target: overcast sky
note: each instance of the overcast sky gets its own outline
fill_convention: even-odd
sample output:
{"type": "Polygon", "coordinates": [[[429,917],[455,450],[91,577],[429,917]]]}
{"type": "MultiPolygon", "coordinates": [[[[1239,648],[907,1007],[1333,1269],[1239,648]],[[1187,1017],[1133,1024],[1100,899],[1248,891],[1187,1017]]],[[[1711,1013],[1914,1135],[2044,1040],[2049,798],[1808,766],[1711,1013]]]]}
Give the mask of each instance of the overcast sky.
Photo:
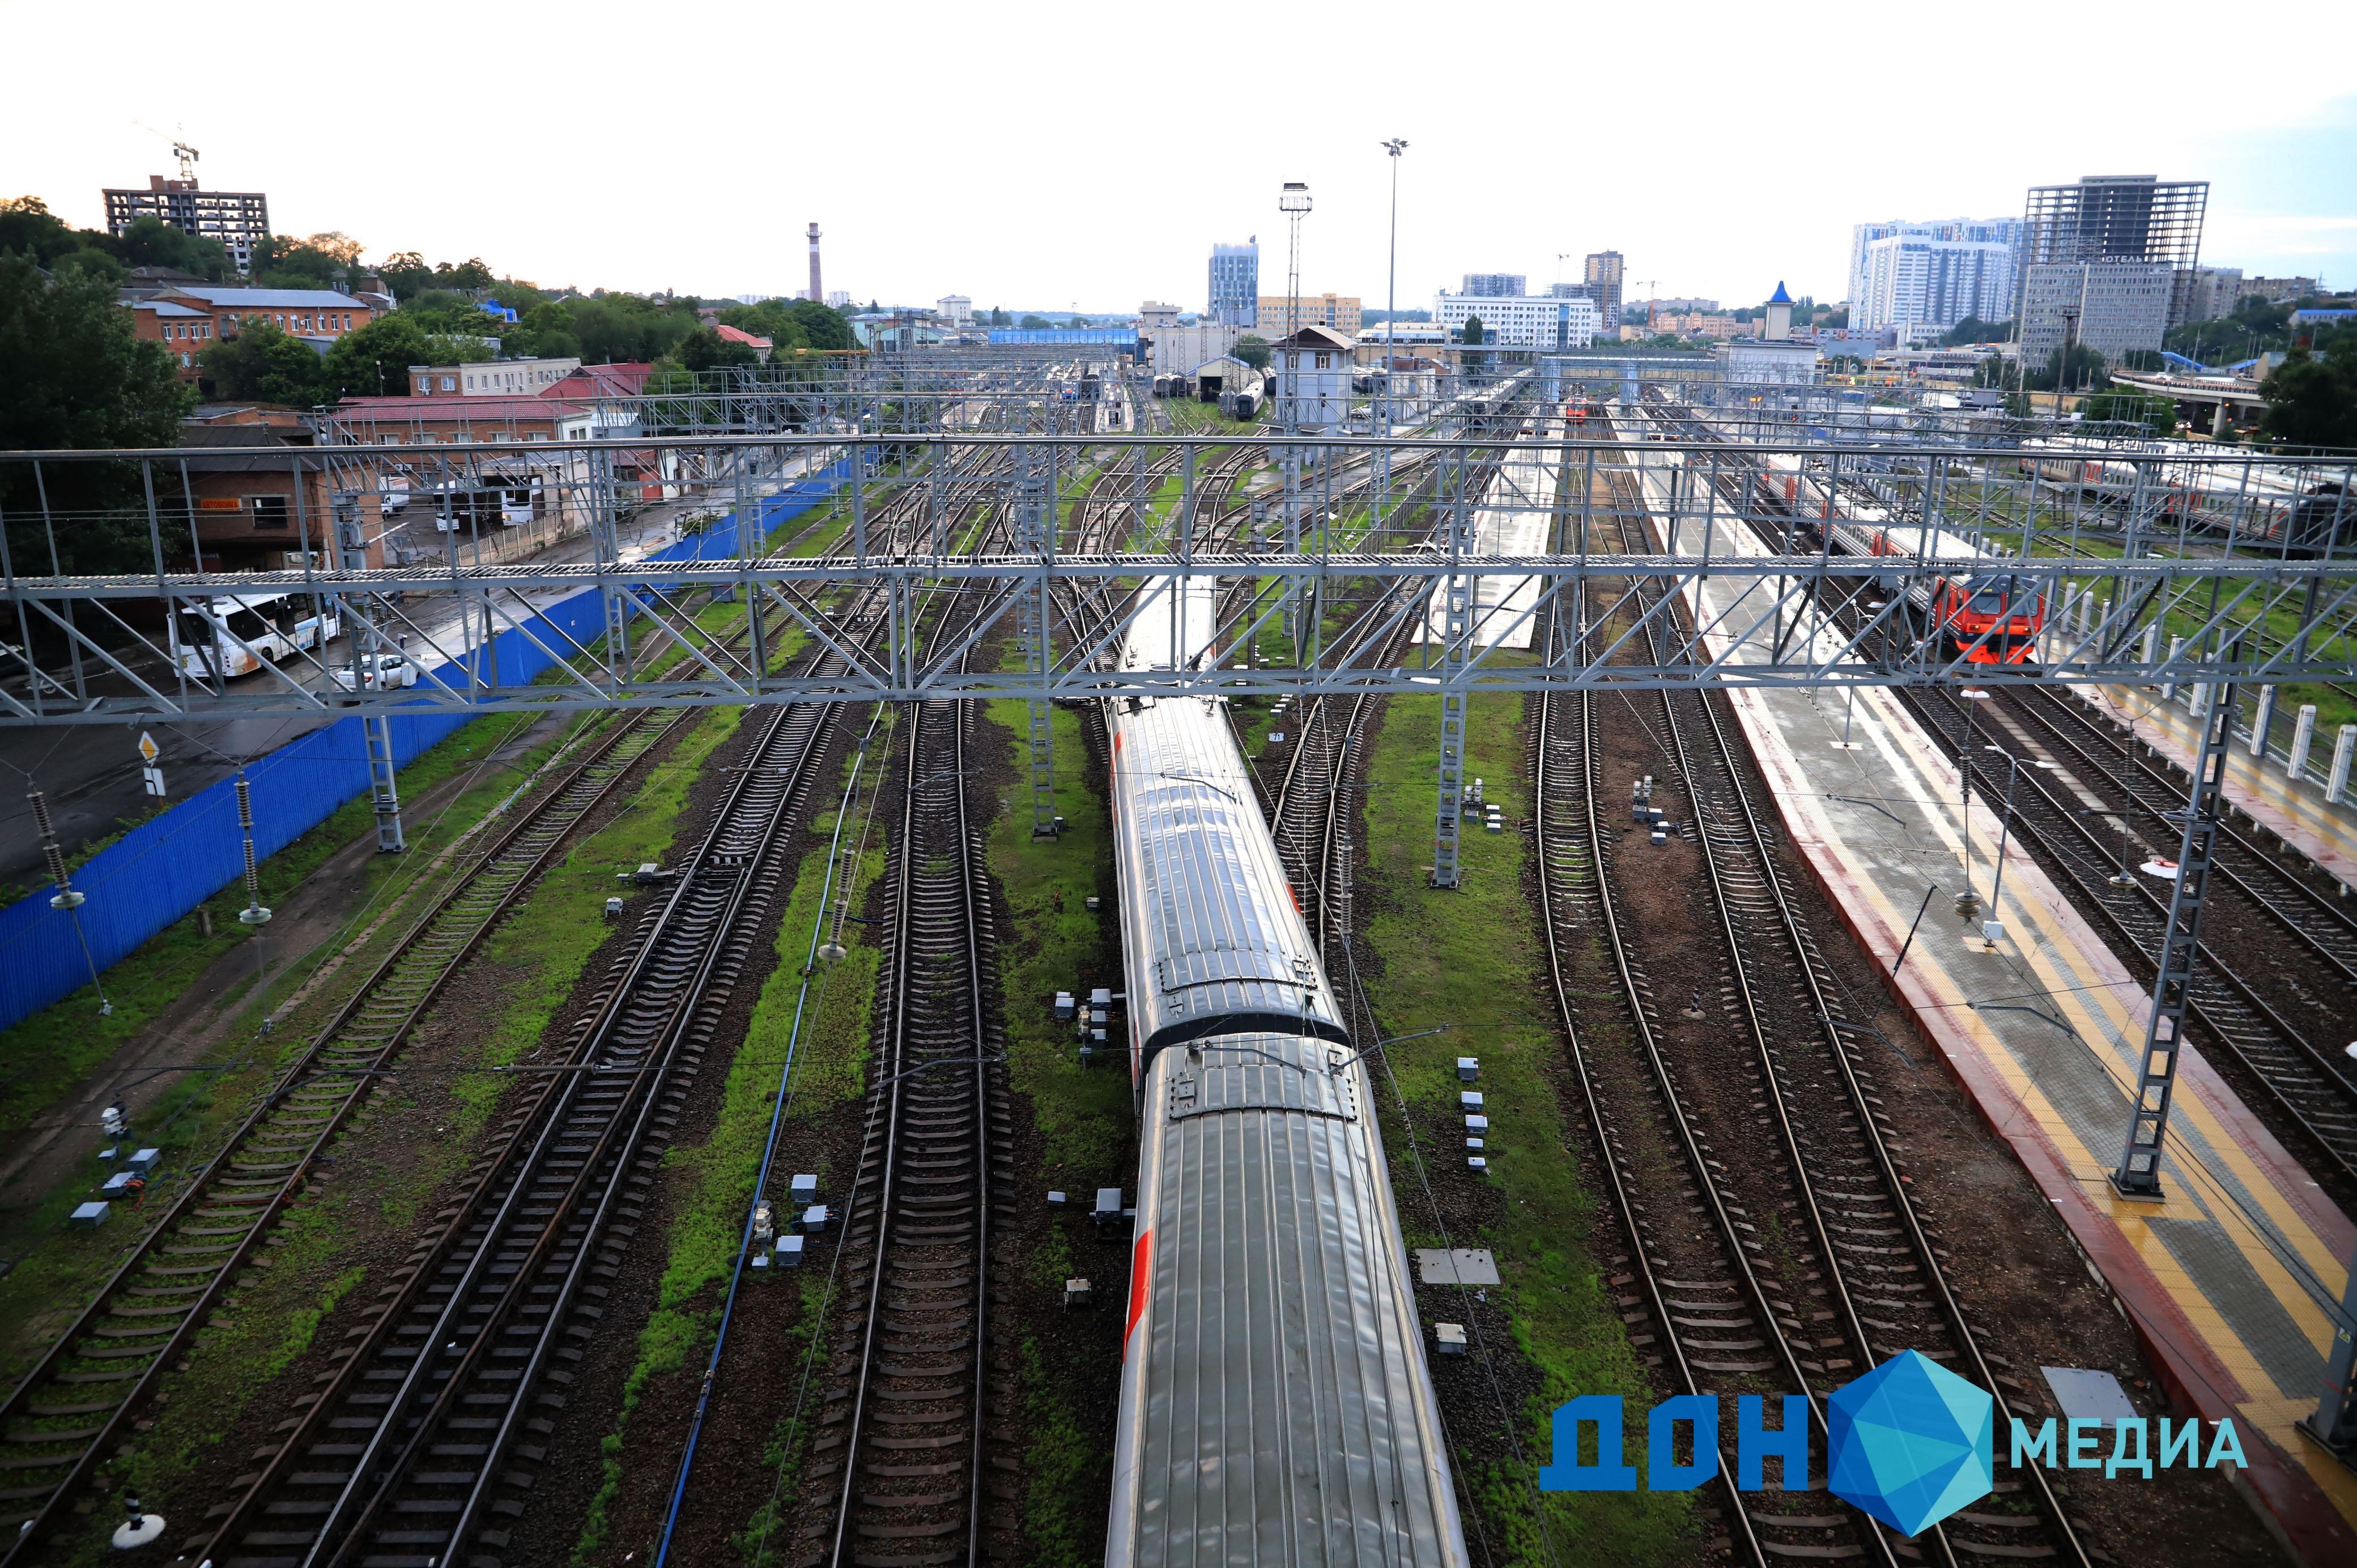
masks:
{"type": "Polygon", "coordinates": [[[0,105],[0,195],[38,194],[71,222],[101,222],[100,188],[172,171],[168,131],[199,146],[205,186],[265,191],[277,232],[347,231],[376,255],[412,249],[541,283],[728,295],[802,288],[807,221],[823,224],[827,287],[903,304],[963,292],[979,306],[1126,310],[1151,297],[1200,308],[1210,242],[1260,236],[1265,293],[1283,290],[1282,181],[1306,180],[1316,207],[1303,225],[1302,285],[1383,300],[1388,162],[1378,143],[1401,135],[1397,298],[1413,306],[1466,271],[1521,271],[1540,288],[1589,250],[1621,250],[1637,287],[1750,304],[1784,279],[1794,295],[1843,295],[1851,223],[1867,219],[2018,215],[2026,186],[2107,172],[2212,180],[2203,261],[2357,285],[2357,96],[2347,89],[2357,5],[2287,0],[2245,16],[2213,3],[1717,5],[1634,7],[1389,5],[845,6],[435,4],[336,8],[251,0],[227,13],[0,1],[13,66],[0,105]]]}

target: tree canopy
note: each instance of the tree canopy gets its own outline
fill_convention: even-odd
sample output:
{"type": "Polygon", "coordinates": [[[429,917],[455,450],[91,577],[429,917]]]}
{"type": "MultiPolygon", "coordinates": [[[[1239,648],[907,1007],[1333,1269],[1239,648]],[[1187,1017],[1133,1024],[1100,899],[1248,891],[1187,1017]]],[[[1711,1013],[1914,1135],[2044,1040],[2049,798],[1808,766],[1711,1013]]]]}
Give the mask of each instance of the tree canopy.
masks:
{"type": "Polygon", "coordinates": [[[1955,347],[2003,341],[2010,335],[2011,320],[1990,322],[1975,316],[1968,316],[1945,333],[1940,340],[1943,347],[1955,347]]]}
{"type": "Polygon", "coordinates": [[[1021,317],[1018,325],[1021,329],[1032,330],[1050,328],[1053,324],[1047,318],[1033,313],[1028,313],[1021,317]]]}
{"type": "Polygon", "coordinates": [[[2357,448],[2357,337],[2341,335],[2319,354],[2295,347],[2261,387],[2266,405],[2262,423],[2264,433],[2279,443],[2305,446],[2357,448]]]}
{"type": "MultiPolygon", "coordinates": [[[[137,338],[130,314],[120,307],[113,283],[74,267],[45,276],[31,257],[0,252],[0,449],[84,448],[175,445],[180,420],[195,402],[162,344],[137,338]]],[[[44,500],[53,515],[71,515],[54,535],[59,564],[65,572],[127,570],[147,565],[147,537],[136,469],[127,466],[73,464],[48,467],[45,497],[35,489],[27,465],[0,466],[0,510],[5,508],[10,549],[20,570],[48,571],[50,541],[42,525],[44,500]]]]}
{"type": "Polygon", "coordinates": [[[2166,436],[2174,433],[2178,421],[2174,400],[2131,388],[2116,386],[2085,401],[2080,412],[2085,420],[2139,424],[2152,436],[2166,436]]]}
{"type": "Polygon", "coordinates": [[[1245,334],[1239,338],[1232,351],[1236,359],[1255,371],[1264,371],[1271,359],[1270,347],[1265,339],[1253,334],[1245,334]]]}
{"type": "Polygon", "coordinates": [[[167,266],[214,281],[224,279],[231,271],[226,251],[217,240],[189,236],[153,217],[139,218],[119,237],[98,231],[74,229],[50,212],[40,198],[27,196],[0,202],[0,251],[26,254],[46,269],[73,268],[115,281],[123,277],[128,267],[145,265],[167,266]]]}
{"type": "Polygon", "coordinates": [[[1461,329],[1460,339],[1464,344],[1470,346],[1481,344],[1486,341],[1486,328],[1479,315],[1469,315],[1461,329]]]}

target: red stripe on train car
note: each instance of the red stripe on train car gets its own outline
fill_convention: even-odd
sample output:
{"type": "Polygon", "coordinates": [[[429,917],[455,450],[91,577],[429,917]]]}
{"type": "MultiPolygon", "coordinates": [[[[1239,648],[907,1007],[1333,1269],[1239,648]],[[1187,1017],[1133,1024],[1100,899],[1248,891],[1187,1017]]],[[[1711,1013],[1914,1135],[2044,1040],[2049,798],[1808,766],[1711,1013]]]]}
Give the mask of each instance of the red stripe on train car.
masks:
{"type": "Polygon", "coordinates": [[[1143,1316],[1150,1283],[1151,1246],[1152,1232],[1150,1228],[1140,1232],[1135,1243],[1133,1252],[1133,1271],[1130,1283],[1127,1320],[1125,1330],[1123,1355],[1125,1361],[1129,1343],[1143,1316]]]}

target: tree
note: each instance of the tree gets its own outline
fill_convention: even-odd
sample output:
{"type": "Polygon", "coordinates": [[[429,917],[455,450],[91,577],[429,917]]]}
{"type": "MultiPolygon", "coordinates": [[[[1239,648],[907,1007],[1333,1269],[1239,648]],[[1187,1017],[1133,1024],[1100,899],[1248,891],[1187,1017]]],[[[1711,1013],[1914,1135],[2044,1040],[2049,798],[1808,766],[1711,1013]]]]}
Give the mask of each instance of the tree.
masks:
{"type": "Polygon", "coordinates": [[[151,215],[135,219],[114,244],[114,254],[130,266],[161,266],[187,272],[216,282],[225,278],[231,271],[226,251],[220,241],[207,237],[191,236],[151,215]]]}
{"type": "Polygon", "coordinates": [[[1027,314],[1020,318],[1019,327],[1027,330],[1040,330],[1051,328],[1052,324],[1049,320],[1036,314],[1027,314]]]}
{"type": "Polygon", "coordinates": [[[750,366],[759,363],[757,350],[745,343],[722,340],[712,328],[699,328],[686,336],[678,346],[676,357],[682,367],[694,372],[719,368],[750,366]]]}
{"type": "Polygon", "coordinates": [[[788,305],[784,314],[801,332],[808,347],[819,350],[841,350],[855,348],[856,340],[847,318],[840,312],[814,301],[800,300],[788,305]]]}
{"type": "Polygon", "coordinates": [[[2071,392],[2089,392],[2102,390],[2108,385],[2104,355],[2083,342],[2071,345],[2066,364],[2064,351],[2060,346],[2050,353],[2044,369],[2028,377],[2030,390],[2053,391],[2059,384],[2071,392]]]}
{"type": "Polygon", "coordinates": [[[1461,329],[1460,339],[1467,346],[1478,346],[1486,340],[1486,326],[1478,315],[1469,315],[1461,329]]]}
{"type": "Polygon", "coordinates": [[[222,338],[201,350],[198,359],[216,398],[309,407],[327,400],[321,356],[307,344],[265,320],[245,323],[235,336],[222,338]]]}
{"type": "Polygon", "coordinates": [[[770,299],[752,306],[736,306],[720,311],[718,319],[725,324],[770,339],[773,353],[785,354],[811,346],[807,335],[791,312],[793,302],[770,299]]]}
{"type": "Polygon", "coordinates": [[[436,352],[436,343],[406,312],[397,312],[371,322],[339,339],[328,350],[321,368],[322,398],[329,403],[346,396],[409,395],[411,390],[410,365],[451,362],[436,352]]]}
{"type": "MultiPolygon", "coordinates": [[[[48,276],[25,254],[0,254],[0,449],[92,448],[173,445],[195,395],[178,379],[170,355],[161,343],[139,339],[111,284],[75,269],[48,276]]],[[[126,465],[46,465],[47,506],[74,521],[56,533],[59,566],[69,573],[145,568],[151,561],[138,470],[126,465]]],[[[5,510],[10,546],[19,571],[49,571],[49,539],[42,525],[43,499],[34,489],[28,464],[0,466],[0,510],[5,510]]]]}
{"type": "Polygon", "coordinates": [[[993,307],[988,314],[987,326],[994,328],[1008,328],[1013,326],[1013,317],[1002,307],[993,307]]]}
{"type": "Polygon", "coordinates": [[[2261,386],[2266,404],[2261,428],[2272,440],[2291,446],[2343,448],[2357,446],[2357,338],[2343,336],[2331,342],[2320,356],[2296,347],[2261,386]]]}
{"type": "Polygon", "coordinates": [[[2140,425],[2154,437],[2173,435],[2178,422],[2174,400],[2132,388],[2115,387],[2087,400],[2080,411],[2085,420],[2140,425]]]}
{"type": "Polygon", "coordinates": [[[1270,345],[1257,335],[1246,334],[1239,338],[1232,351],[1236,359],[1256,371],[1265,371],[1271,357],[1270,345]]]}
{"type": "Polygon", "coordinates": [[[2003,341],[2009,333],[2010,321],[1989,322],[1974,316],[1968,316],[1945,333],[1939,341],[1943,347],[1955,347],[2003,341]]]}

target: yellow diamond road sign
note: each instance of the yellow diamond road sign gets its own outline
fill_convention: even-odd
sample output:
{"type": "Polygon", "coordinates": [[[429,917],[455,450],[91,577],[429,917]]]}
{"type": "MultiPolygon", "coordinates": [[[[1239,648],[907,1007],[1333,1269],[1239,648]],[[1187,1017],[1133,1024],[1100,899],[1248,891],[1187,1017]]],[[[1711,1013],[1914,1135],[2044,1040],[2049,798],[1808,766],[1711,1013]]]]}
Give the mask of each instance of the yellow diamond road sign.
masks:
{"type": "Polygon", "coordinates": [[[140,737],[137,748],[144,760],[150,765],[154,764],[159,755],[159,748],[147,732],[143,732],[140,737]]]}

